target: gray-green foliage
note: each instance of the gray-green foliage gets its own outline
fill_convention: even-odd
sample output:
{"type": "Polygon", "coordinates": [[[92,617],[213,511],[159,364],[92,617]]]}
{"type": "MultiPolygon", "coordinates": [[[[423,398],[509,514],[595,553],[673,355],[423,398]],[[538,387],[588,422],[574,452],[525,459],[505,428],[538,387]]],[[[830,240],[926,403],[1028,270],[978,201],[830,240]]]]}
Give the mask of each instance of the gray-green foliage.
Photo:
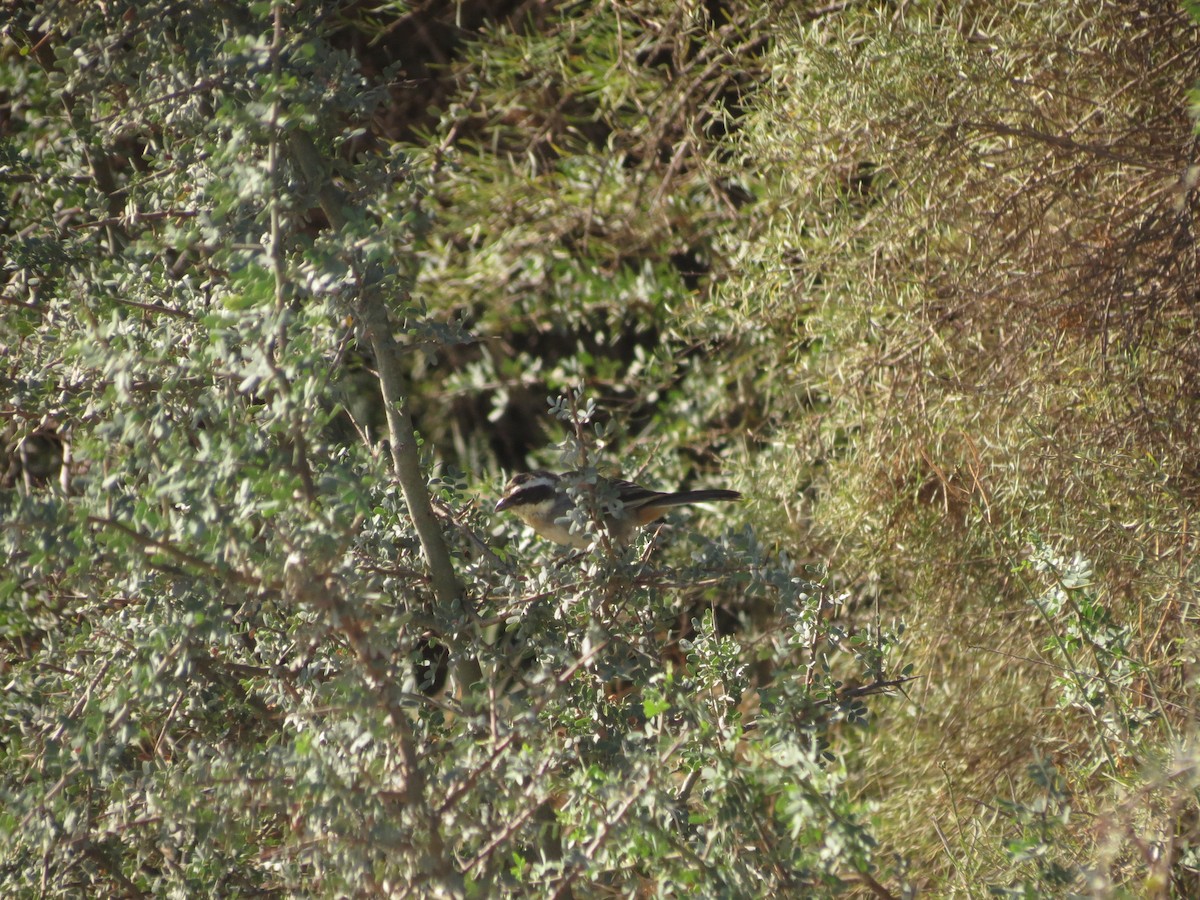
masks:
{"type": "MultiPolygon", "coordinates": [[[[864,718],[863,693],[843,689],[846,675],[869,685],[886,675],[887,634],[831,629],[835,600],[747,530],[565,560],[524,538],[490,554],[490,523],[436,445],[422,447],[464,595],[453,603],[435,603],[415,531],[350,372],[364,361],[355,301],[365,289],[389,298],[418,406],[433,411],[446,402],[427,366],[463,338],[449,300],[433,311],[410,292],[441,258],[439,215],[472,240],[457,248],[482,283],[496,283],[486,261],[504,242],[549,239],[472,213],[473,187],[510,176],[503,155],[472,151],[477,173],[449,180],[436,153],[380,146],[347,160],[338,151],[363,133],[384,92],[340,46],[352,28],[330,4],[159,3],[39,4],[8,23],[0,77],[13,106],[5,153],[3,429],[12,464],[0,489],[0,640],[6,700],[0,710],[0,891],[7,895],[317,895],[680,892],[750,896],[834,890],[874,870],[873,845],[828,732],[864,718]],[[325,152],[326,180],[300,175],[288,138],[301,132],[325,152]],[[718,625],[715,609],[756,610],[774,624],[735,639],[718,625]],[[359,217],[334,230],[323,222],[324,191],[341,191],[359,217]],[[47,477],[31,462],[45,441],[65,456],[47,477]],[[452,691],[428,692],[441,653],[448,657],[452,691]]],[[[579,196],[554,193],[563,213],[588,203],[630,216],[638,205],[595,174],[620,170],[615,149],[558,160],[558,178],[578,179],[579,196]]],[[[591,76],[600,108],[642,113],[650,88],[621,56],[591,76]]],[[[527,257],[561,288],[595,264],[527,257]]],[[[650,239],[654,260],[627,275],[630,292],[673,277],[650,239]]],[[[610,11],[590,18],[614,35],[640,33],[642,22],[610,11]]],[[[560,31],[524,36],[528,51],[555,60],[560,31]]],[[[480,319],[484,336],[522,310],[508,301],[480,319]]],[[[679,379],[715,391],[720,379],[689,370],[679,379]]],[[[572,296],[596,297],[614,282],[597,277],[572,296]]],[[[546,215],[524,179],[509,189],[546,215]]],[[[685,400],[697,409],[714,402],[700,390],[685,400]]],[[[606,326],[581,312],[573,329],[606,326]]],[[[564,370],[587,376],[587,357],[564,370]]]]}

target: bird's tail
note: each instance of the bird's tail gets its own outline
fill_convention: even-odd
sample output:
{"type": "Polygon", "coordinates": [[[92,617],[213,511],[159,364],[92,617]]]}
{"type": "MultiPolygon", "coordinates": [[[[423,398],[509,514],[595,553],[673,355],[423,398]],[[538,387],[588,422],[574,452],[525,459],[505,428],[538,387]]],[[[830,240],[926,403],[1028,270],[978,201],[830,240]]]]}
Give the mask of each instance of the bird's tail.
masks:
{"type": "Polygon", "coordinates": [[[660,507],[717,501],[730,501],[739,500],[743,497],[739,492],[725,489],[708,489],[668,493],[654,499],[645,505],[649,507],[660,507]]]}

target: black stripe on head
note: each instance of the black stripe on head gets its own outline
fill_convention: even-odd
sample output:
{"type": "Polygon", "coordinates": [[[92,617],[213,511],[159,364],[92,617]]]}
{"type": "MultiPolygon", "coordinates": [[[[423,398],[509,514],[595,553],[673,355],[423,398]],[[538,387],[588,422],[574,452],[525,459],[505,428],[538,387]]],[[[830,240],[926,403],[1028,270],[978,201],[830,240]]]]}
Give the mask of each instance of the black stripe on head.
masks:
{"type": "Polygon", "coordinates": [[[553,498],[557,493],[555,485],[537,483],[522,487],[511,495],[512,504],[537,504],[553,498]]]}
{"type": "Polygon", "coordinates": [[[497,505],[497,510],[509,509],[517,506],[536,505],[553,498],[557,493],[556,486],[542,482],[525,486],[520,486],[508,493],[497,505]]]}

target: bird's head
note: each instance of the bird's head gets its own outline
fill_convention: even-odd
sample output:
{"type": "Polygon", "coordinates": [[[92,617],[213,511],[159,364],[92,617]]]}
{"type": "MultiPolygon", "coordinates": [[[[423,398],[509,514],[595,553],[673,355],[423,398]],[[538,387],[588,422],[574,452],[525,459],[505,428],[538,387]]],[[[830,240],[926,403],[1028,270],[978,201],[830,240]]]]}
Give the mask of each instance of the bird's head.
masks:
{"type": "Polygon", "coordinates": [[[517,511],[532,511],[540,508],[548,511],[553,505],[560,489],[560,477],[542,469],[515,475],[507,484],[495,508],[497,512],[511,509],[517,511]]]}

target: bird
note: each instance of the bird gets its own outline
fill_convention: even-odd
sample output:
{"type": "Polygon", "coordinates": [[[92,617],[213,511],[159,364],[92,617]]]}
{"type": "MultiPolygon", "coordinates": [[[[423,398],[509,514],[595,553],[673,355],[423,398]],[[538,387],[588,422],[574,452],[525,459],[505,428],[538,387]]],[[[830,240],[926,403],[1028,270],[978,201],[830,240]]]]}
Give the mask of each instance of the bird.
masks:
{"type": "MultiPolygon", "coordinates": [[[[564,519],[577,506],[567,488],[580,477],[579,472],[560,475],[544,470],[535,470],[514,475],[507,484],[495,508],[496,512],[509,510],[539,535],[560,544],[584,550],[592,543],[586,534],[570,531],[570,522],[564,519]]],[[[612,540],[619,545],[628,544],[637,528],[645,526],[664,516],[671,507],[713,501],[730,501],[742,499],[739,492],[726,489],[710,489],[664,493],[648,489],[630,481],[600,477],[596,482],[601,503],[610,496],[621,502],[603,507],[602,521],[612,540]]]]}

